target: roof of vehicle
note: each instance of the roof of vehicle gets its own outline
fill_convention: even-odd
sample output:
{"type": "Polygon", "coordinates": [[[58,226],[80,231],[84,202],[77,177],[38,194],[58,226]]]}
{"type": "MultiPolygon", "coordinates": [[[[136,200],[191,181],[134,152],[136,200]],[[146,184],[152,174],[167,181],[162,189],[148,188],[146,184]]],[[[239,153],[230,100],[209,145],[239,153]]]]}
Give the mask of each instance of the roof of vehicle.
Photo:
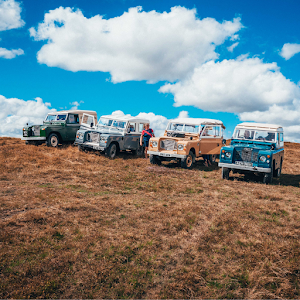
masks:
{"type": "Polygon", "coordinates": [[[200,118],[178,118],[176,119],[170,120],[170,122],[183,123],[183,124],[194,125],[198,125],[203,124],[208,125],[221,125],[224,129],[225,127],[222,121],[214,119],[200,118]]]}
{"type": "Polygon", "coordinates": [[[149,123],[151,122],[147,119],[143,119],[141,118],[128,115],[104,115],[100,117],[102,118],[102,117],[106,118],[121,121],[127,121],[138,122],[145,123],[149,123]]]}
{"type": "Polygon", "coordinates": [[[256,129],[260,129],[267,130],[265,129],[274,130],[283,130],[282,127],[283,126],[272,124],[260,123],[244,122],[245,123],[241,123],[236,126],[237,127],[256,129]]]}
{"type": "Polygon", "coordinates": [[[52,115],[59,114],[67,113],[82,114],[84,113],[89,114],[94,114],[97,112],[90,110],[65,110],[61,111],[50,112],[47,114],[54,114],[52,115]]]}

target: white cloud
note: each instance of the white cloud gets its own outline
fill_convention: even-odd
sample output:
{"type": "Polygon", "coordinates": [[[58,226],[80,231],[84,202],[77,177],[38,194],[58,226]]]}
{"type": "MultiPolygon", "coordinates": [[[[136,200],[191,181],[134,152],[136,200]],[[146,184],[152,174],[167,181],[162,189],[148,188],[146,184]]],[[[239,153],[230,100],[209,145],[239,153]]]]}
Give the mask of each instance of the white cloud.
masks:
{"type": "Polygon", "coordinates": [[[13,0],[0,0],[0,31],[3,31],[11,29],[18,28],[24,26],[25,22],[21,19],[21,12],[22,10],[20,6],[20,3],[13,0]]]}
{"type": "MultiPolygon", "coordinates": [[[[163,135],[169,121],[167,118],[161,115],[156,115],[152,112],[147,113],[145,112],[140,112],[137,116],[137,117],[147,119],[150,121],[150,126],[153,130],[156,137],[163,135]]],[[[126,115],[120,110],[117,110],[112,113],[112,115],[120,116],[124,116],[126,115]]],[[[188,112],[184,111],[181,111],[178,117],[184,118],[188,117],[188,112]]],[[[130,114],[127,114],[126,116],[130,116],[130,114]]]]}
{"type": "Polygon", "coordinates": [[[238,38],[236,33],[243,27],[239,18],[220,23],[212,18],[206,18],[201,20],[197,17],[195,8],[191,10],[178,6],[171,8],[170,12],[161,13],[154,11],[144,12],[141,7],[130,8],[128,12],[124,12],[121,16],[105,20],[100,14],[87,19],[79,9],[75,11],[70,8],[60,7],[45,14],[43,22],[38,25],[37,29],[30,28],[30,34],[36,40],[44,40],[48,42],[39,51],[37,57],[39,62],[51,66],[59,67],[71,71],[95,71],[110,72],[113,83],[131,80],[146,80],[151,83],[162,80],[173,81],[185,78],[194,68],[209,60],[218,58],[215,48],[227,39],[234,40],[238,38]]]}
{"type": "Polygon", "coordinates": [[[54,110],[49,108],[51,106],[50,103],[44,103],[41,98],[37,98],[34,100],[29,100],[27,101],[15,98],[6,98],[0,94],[0,124],[1,122],[0,131],[0,136],[22,137],[22,130],[23,126],[27,123],[32,124],[42,124],[43,120],[49,111],[54,110]]]}
{"type": "Polygon", "coordinates": [[[159,91],[163,93],[172,93],[174,96],[175,106],[190,105],[194,106],[203,110],[229,112],[236,113],[267,110],[269,106],[275,104],[280,105],[290,103],[295,99],[300,97],[300,90],[297,85],[284,77],[275,63],[263,63],[259,58],[245,58],[243,57],[237,60],[224,60],[220,62],[210,61],[195,69],[193,75],[182,81],[174,84],[167,84],[161,87],[159,91]]]}
{"type": "Polygon", "coordinates": [[[300,52],[300,44],[296,44],[296,43],[293,44],[289,43],[285,43],[282,48],[280,53],[279,53],[285,60],[289,60],[291,57],[300,52]]]}
{"type": "Polygon", "coordinates": [[[11,59],[16,57],[17,56],[25,54],[23,50],[19,48],[20,49],[14,49],[10,50],[3,48],[0,47],[0,57],[6,58],[7,59],[11,59]]]}
{"type": "Polygon", "coordinates": [[[236,48],[238,46],[239,42],[237,42],[231,45],[232,46],[227,47],[227,49],[229,52],[233,52],[234,48],[236,48]]]}
{"type": "Polygon", "coordinates": [[[76,101],[68,103],[73,106],[69,109],[72,110],[77,110],[79,106],[83,103],[85,102],[83,101],[79,101],[81,102],[76,101]]]}
{"type": "Polygon", "coordinates": [[[274,105],[270,106],[268,110],[264,111],[257,111],[240,113],[239,116],[240,120],[245,121],[251,121],[267,123],[273,124],[277,124],[283,126],[285,135],[285,140],[289,141],[293,141],[300,142],[300,127],[299,123],[300,117],[300,99],[295,99],[292,103],[285,105],[274,105]]]}

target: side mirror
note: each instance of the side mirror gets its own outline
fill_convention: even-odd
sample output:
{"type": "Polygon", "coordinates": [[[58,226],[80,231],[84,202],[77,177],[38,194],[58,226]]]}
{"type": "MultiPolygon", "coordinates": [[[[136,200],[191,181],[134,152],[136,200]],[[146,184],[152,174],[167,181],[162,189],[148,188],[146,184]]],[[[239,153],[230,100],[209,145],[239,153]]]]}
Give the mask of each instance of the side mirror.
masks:
{"type": "Polygon", "coordinates": [[[226,145],[226,139],[223,139],[222,142],[223,145],[226,145]]]}
{"type": "Polygon", "coordinates": [[[130,128],[128,126],[127,131],[127,133],[130,133],[130,128]]]}
{"type": "Polygon", "coordinates": [[[94,125],[94,123],[91,123],[90,125],[91,129],[94,125]]]}

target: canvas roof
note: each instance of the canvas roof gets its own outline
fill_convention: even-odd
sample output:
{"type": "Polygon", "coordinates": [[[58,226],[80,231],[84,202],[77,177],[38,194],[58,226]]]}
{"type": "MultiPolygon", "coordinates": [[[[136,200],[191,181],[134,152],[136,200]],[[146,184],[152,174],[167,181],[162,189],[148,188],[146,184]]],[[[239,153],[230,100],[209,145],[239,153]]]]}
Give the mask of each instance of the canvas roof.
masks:
{"type": "Polygon", "coordinates": [[[128,121],[144,123],[149,123],[151,122],[147,119],[145,119],[128,115],[104,115],[100,117],[103,118],[111,119],[119,121],[128,121]]]}
{"type": "Polygon", "coordinates": [[[177,119],[170,120],[170,122],[174,122],[179,123],[190,125],[202,125],[200,124],[207,125],[221,125],[224,129],[225,127],[222,121],[214,119],[200,118],[175,118],[177,119]]]}
{"type": "Polygon", "coordinates": [[[283,130],[282,127],[283,126],[273,124],[257,123],[249,122],[245,122],[237,125],[236,127],[243,128],[247,128],[260,129],[264,130],[268,129],[273,130],[283,130]]]}

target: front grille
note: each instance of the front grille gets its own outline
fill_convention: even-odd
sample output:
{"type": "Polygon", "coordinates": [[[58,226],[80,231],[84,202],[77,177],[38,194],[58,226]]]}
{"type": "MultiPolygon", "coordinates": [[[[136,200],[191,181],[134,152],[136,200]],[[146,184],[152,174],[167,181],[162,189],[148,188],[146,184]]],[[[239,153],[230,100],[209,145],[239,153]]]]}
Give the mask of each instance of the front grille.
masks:
{"type": "Polygon", "coordinates": [[[87,141],[90,142],[95,143],[99,143],[100,141],[100,134],[96,132],[91,132],[87,134],[87,141]]]}
{"type": "Polygon", "coordinates": [[[166,139],[161,141],[161,146],[160,144],[161,149],[168,150],[177,150],[177,142],[175,140],[171,139],[166,139]]]}
{"type": "Polygon", "coordinates": [[[33,126],[32,127],[32,136],[40,136],[40,125],[35,125],[33,126]]]}
{"type": "Polygon", "coordinates": [[[252,149],[246,148],[244,148],[240,150],[236,150],[234,159],[236,160],[234,161],[254,162],[257,162],[258,156],[258,152],[254,152],[252,149]]]}

